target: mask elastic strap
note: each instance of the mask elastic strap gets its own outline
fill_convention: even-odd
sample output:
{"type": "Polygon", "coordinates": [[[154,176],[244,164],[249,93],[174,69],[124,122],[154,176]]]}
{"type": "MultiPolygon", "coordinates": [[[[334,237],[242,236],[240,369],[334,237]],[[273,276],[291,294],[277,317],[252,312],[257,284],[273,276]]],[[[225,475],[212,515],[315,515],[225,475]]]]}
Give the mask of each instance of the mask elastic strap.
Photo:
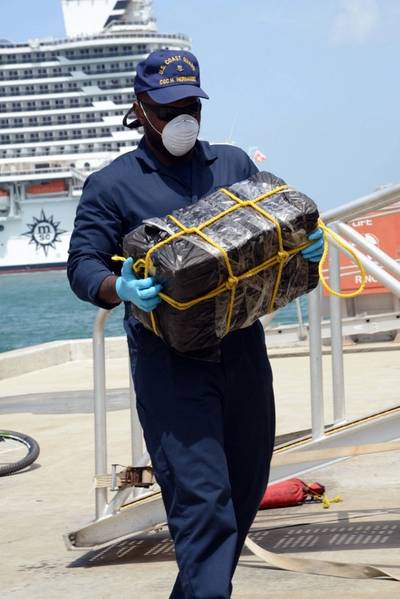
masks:
{"type": "Polygon", "coordinates": [[[155,131],[156,131],[161,137],[162,133],[156,129],[149,119],[147,115],[145,110],[144,109],[142,102],[140,101],[139,103],[141,107],[146,119],[149,124],[153,129],[155,131]]]}

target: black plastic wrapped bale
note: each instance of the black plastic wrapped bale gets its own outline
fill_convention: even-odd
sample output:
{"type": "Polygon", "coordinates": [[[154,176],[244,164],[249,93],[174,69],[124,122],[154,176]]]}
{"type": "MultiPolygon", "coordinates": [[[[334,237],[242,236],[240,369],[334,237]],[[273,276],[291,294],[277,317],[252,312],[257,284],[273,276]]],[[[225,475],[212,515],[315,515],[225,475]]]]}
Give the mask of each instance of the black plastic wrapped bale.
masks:
{"type": "Polygon", "coordinates": [[[184,209],[180,209],[165,217],[149,219],[125,236],[123,245],[125,256],[132,256],[137,276],[153,275],[163,286],[164,299],[153,313],[149,314],[132,305],[133,315],[149,329],[155,332],[170,346],[179,352],[209,360],[217,359],[219,342],[228,332],[249,326],[261,316],[280,308],[318,285],[318,264],[306,261],[298,250],[308,242],[307,235],[316,228],[319,214],[315,203],[305,195],[286,186],[283,180],[267,172],[259,172],[250,178],[210,194],[184,209]]]}

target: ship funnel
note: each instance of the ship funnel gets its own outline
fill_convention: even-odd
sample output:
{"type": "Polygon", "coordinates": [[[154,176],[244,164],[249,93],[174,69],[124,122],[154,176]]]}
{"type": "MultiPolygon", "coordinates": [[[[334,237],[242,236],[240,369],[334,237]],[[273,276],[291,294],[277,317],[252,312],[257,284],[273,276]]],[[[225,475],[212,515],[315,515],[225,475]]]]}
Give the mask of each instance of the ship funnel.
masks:
{"type": "Polygon", "coordinates": [[[74,37],[82,35],[91,35],[100,33],[105,29],[126,28],[144,31],[156,31],[156,22],[152,15],[152,0],[61,0],[62,7],[66,32],[68,37],[74,37]]]}

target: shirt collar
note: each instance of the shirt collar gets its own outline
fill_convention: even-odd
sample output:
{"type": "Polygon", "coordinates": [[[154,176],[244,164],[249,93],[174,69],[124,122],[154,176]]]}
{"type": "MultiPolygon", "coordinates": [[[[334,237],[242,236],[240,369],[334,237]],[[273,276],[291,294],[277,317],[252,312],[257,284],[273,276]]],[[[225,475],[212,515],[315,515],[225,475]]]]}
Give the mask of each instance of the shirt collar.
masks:
{"type": "MultiPolygon", "coordinates": [[[[136,150],[135,151],[135,156],[137,160],[141,162],[154,171],[169,169],[157,159],[148,147],[143,136],[140,141],[136,150]]],[[[214,149],[208,142],[197,140],[196,142],[194,151],[192,157],[192,161],[197,159],[200,163],[208,165],[215,161],[218,157],[214,149]]]]}

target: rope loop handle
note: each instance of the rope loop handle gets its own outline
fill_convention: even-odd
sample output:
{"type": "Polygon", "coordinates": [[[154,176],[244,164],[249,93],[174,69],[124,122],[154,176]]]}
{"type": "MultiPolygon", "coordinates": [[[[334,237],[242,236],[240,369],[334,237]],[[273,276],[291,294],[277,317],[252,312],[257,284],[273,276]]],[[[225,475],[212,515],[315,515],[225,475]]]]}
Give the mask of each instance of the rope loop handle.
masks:
{"type": "Polygon", "coordinates": [[[328,293],[342,299],[346,299],[356,297],[362,293],[366,284],[366,271],[361,261],[353,248],[323,222],[320,217],[318,220],[318,226],[324,231],[324,249],[323,254],[319,263],[319,275],[321,283],[328,293]],[[326,261],[329,247],[328,242],[329,237],[337,242],[337,244],[351,255],[360,271],[361,277],[361,282],[358,289],[352,292],[346,293],[332,289],[328,283],[323,272],[323,266],[326,261]]]}

